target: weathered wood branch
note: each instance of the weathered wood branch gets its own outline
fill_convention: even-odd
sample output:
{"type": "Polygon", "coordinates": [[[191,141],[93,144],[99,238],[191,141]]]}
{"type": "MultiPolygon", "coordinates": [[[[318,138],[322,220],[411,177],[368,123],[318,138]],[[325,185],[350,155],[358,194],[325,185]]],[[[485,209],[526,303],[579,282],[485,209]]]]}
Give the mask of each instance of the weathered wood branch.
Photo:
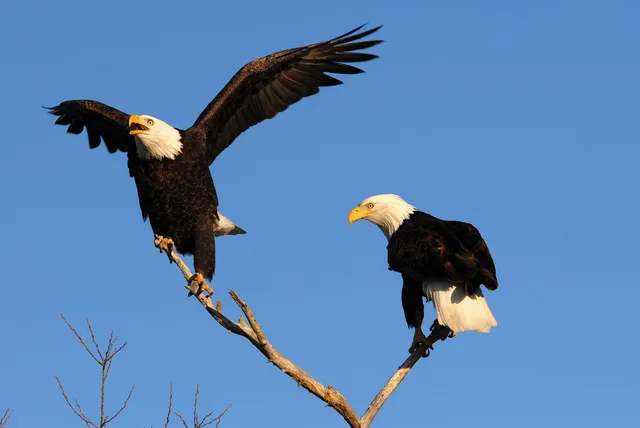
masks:
{"type": "MultiPolygon", "coordinates": [[[[231,289],[229,293],[236,304],[242,311],[248,323],[241,316],[238,322],[232,321],[223,314],[221,300],[214,305],[211,298],[202,293],[198,294],[197,285],[188,283],[185,287],[220,325],[230,332],[245,338],[274,365],[290,377],[299,385],[326,403],[340,414],[352,428],[368,428],[385,402],[404,379],[421,357],[428,356],[430,346],[424,345],[415,350],[391,377],[371,403],[361,419],[344,396],[330,385],[325,386],[281,354],[276,350],[266,337],[260,325],[248,304],[244,301],[231,289]]],[[[192,277],[192,273],[177,253],[172,250],[168,256],[178,266],[187,282],[192,277]]],[[[440,327],[433,330],[427,338],[431,344],[446,339],[450,331],[447,327],[440,327]]],[[[154,244],[158,245],[160,240],[156,239],[154,244]]]]}

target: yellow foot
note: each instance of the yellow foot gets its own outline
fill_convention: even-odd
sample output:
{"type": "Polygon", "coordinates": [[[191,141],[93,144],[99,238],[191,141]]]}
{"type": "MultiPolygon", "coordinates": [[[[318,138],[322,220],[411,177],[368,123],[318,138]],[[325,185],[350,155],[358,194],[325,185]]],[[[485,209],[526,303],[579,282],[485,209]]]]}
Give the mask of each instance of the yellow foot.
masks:
{"type": "MultiPolygon", "coordinates": [[[[189,285],[190,287],[195,284],[197,287],[196,296],[199,296],[204,290],[209,294],[205,297],[211,297],[214,292],[212,288],[208,285],[204,279],[203,275],[201,273],[197,273],[191,277],[189,281],[189,285]]],[[[189,292],[189,297],[194,293],[189,292]]]]}
{"type": "Polygon", "coordinates": [[[422,357],[428,357],[430,353],[430,349],[433,349],[431,341],[425,336],[420,327],[417,327],[415,330],[414,337],[410,348],[409,349],[409,353],[412,353],[422,345],[424,345],[424,351],[422,357]]]}
{"type": "Polygon", "coordinates": [[[154,245],[159,249],[161,253],[164,252],[166,253],[170,263],[174,262],[171,257],[171,253],[173,252],[174,248],[174,241],[170,238],[166,238],[160,235],[155,234],[154,245]]]}

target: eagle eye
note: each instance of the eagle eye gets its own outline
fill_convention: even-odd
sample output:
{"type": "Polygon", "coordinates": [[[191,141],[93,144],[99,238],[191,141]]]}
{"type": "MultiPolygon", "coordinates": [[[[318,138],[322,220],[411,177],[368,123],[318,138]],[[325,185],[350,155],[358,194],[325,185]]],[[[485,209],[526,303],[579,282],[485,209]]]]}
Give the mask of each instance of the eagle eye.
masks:
{"type": "Polygon", "coordinates": [[[153,126],[154,122],[152,119],[147,119],[147,123],[149,126],[153,126]]]}
{"type": "Polygon", "coordinates": [[[367,203],[366,206],[367,209],[372,209],[374,206],[374,204],[370,202],[371,203],[367,203]]]}

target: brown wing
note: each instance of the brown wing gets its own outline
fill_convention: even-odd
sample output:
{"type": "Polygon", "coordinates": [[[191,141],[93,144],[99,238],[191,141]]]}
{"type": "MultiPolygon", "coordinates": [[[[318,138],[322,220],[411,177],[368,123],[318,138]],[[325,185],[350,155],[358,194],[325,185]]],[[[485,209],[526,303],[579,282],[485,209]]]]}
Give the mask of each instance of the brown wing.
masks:
{"type": "Polygon", "coordinates": [[[329,41],[278,52],[253,61],[242,67],[200,115],[191,128],[206,134],[208,160],[210,163],[243,132],[252,126],[266,119],[270,119],[301,99],[320,92],[318,87],[340,85],[341,81],[324,73],[351,74],[363,73],[363,70],[345,63],[362,62],[377,58],[377,55],[354,52],[380,44],[382,40],[375,40],[355,42],[377,31],[381,26],[357,33],[363,26],[355,29],[329,41]]]}
{"type": "Polygon", "coordinates": [[[484,277],[479,277],[482,267],[481,261],[460,241],[449,227],[443,221],[422,212],[416,212],[389,239],[388,250],[389,269],[407,274],[415,278],[441,277],[448,278],[452,281],[464,285],[468,294],[472,294],[483,281],[484,277]]]}
{"type": "Polygon", "coordinates": [[[128,131],[128,125],[129,115],[123,112],[102,103],[90,100],[71,100],[66,101],[55,107],[49,108],[49,113],[58,116],[55,123],[59,125],[69,125],[67,132],[74,134],[80,134],[86,127],[89,141],[89,147],[93,149],[99,146],[102,138],[110,154],[119,150],[125,152],[131,148],[134,142],[133,138],[128,131]]]}
{"type": "Polygon", "coordinates": [[[128,152],[128,163],[130,176],[137,163],[137,157],[133,136],[129,135],[128,122],[130,115],[107,105],[93,100],[72,100],[63,102],[59,105],[48,109],[50,113],[58,117],[55,123],[59,125],[68,125],[67,133],[80,134],[86,127],[90,149],[97,148],[103,140],[110,154],[119,151],[128,152]]]}
{"type": "Polygon", "coordinates": [[[451,230],[467,249],[473,253],[475,257],[479,260],[481,267],[479,275],[483,277],[483,282],[488,289],[493,290],[497,289],[498,284],[495,264],[488,247],[477,228],[468,223],[457,221],[443,221],[447,226],[451,230]]]}

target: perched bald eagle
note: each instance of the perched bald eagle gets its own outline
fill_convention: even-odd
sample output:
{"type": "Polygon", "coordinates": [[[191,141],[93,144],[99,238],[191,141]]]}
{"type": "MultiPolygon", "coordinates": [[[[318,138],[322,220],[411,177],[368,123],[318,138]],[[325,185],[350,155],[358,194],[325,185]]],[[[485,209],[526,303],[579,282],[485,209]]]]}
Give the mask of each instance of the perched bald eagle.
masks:
{"type": "Polygon", "coordinates": [[[403,279],[402,302],[407,325],[416,329],[409,352],[413,352],[421,343],[429,345],[421,327],[424,315],[423,297],[432,302],[437,316],[433,328],[438,325],[450,327],[453,336],[459,332],[473,330],[488,333],[497,323],[484,297],[480,287],[483,283],[488,290],[495,290],[498,286],[495,265],[488,248],[478,230],[470,223],[442,220],[418,210],[398,196],[391,194],[382,194],[367,198],[349,213],[348,220],[350,224],[364,218],[377,225],[388,239],[388,258],[389,270],[401,273],[403,279]]]}
{"type": "MultiPolygon", "coordinates": [[[[355,52],[378,45],[382,40],[357,41],[377,31],[379,27],[360,32],[361,26],[336,38],[320,43],[281,51],[250,62],[241,68],[199,116],[191,127],[185,130],[178,129],[152,116],[128,114],[96,101],[86,100],[66,101],[48,110],[58,117],[56,124],[69,126],[67,132],[79,135],[86,127],[90,149],[98,147],[102,140],[111,154],[117,151],[127,152],[129,175],[135,179],[143,220],[149,219],[154,233],[163,237],[159,246],[167,252],[174,248],[181,253],[194,255],[195,275],[191,278],[201,290],[212,291],[204,282],[204,278],[212,279],[215,268],[215,234],[221,234],[234,224],[221,224],[216,192],[209,168],[218,155],[248,128],[266,119],[270,119],[301,99],[318,93],[320,87],[339,85],[341,81],[325,73],[358,74],[364,71],[348,64],[373,60],[377,55],[355,52]]],[[[228,232],[242,233],[231,227],[228,232]]]]}

